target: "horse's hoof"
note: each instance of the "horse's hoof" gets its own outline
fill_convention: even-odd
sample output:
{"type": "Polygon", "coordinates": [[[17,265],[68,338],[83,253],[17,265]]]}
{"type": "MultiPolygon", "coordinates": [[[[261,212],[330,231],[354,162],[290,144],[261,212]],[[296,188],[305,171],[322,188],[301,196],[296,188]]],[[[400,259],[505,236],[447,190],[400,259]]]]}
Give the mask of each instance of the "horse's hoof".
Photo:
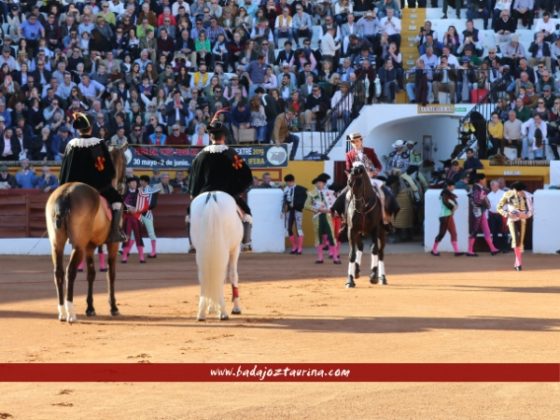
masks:
{"type": "Polygon", "coordinates": [[[153,255],[149,254],[148,257],[149,258],[153,258],[153,259],[157,258],[157,255],[153,255]]]}
{"type": "Polygon", "coordinates": [[[68,324],[71,324],[77,322],[77,316],[73,315],[68,315],[70,316],[67,316],[66,320],[68,324]]]}
{"type": "Polygon", "coordinates": [[[127,264],[127,261],[125,260],[121,260],[122,265],[123,264],[127,264]]]}
{"type": "Polygon", "coordinates": [[[197,321],[201,322],[206,321],[206,318],[204,317],[197,317],[197,321]]]}
{"type": "Polygon", "coordinates": [[[84,269],[83,268],[79,268],[78,267],[77,272],[84,272],[84,269]]]}
{"type": "Polygon", "coordinates": [[[100,268],[100,270],[98,271],[102,272],[106,272],[109,270],[106,268],[100,268]]]}
{"type": "Polygon", "coordinates": [[[226,314],[224,313],[220,315],[220,321],[224,321],[229,320],[229,316],[226,314]]]}
{"type": "Polygon", "coordinates": [[[94,309],[89,310],[88,308],[85,313],[87,317],[97,316],[96,315],[96,313],[94,309]]]}
{"type": "Polygon", "coordinates": [[[147,263],[145,262],[147,261],[143,260],[138,261],[142,264],[147,263]]]}
{"type": "Polygon", "coordinates": [[[242,313],[241,309],[239,308],[233,308],[231,312],[232,315],[241,315],[242,313]]]}
{"type": "Polygon", "coordinates": [[[117,309],[113,309],[110,312],[112,317],[113,316],[119,316],[120,314],[119,310],[117,309]]]}
{"type": "Polygon", "coordinates": [[[374,275],[370,276],[370,283],[373,284],[378,284],[379,279],[378,276],[372,276],[374,275]]]}
{"type": "Polygon", "coordinates": [[[380,279],[380,283],[381,285],[385,285],[389,284],[387,282],[386,276],[384,275],[383,276],[382,275],[380,279]]]}
{"type": "Polygon", "coordinates": [[[349,277],[345,285],[347,289],[348,288],[353,288],[355,287],[355,283],[352,276],[349,276],[349,277]]]}

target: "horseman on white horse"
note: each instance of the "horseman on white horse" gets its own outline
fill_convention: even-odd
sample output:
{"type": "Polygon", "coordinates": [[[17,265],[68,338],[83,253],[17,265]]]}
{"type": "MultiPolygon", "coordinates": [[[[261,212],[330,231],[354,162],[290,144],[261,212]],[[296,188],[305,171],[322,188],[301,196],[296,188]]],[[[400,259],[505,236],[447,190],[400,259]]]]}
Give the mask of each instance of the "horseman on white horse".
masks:
{"type": "Polygon", "coordinates": [[[189,191],[192,200],[201,193],[212,191],[222,191],[231,195],[235,200],[240,212],[244,226],[243,245],[250,245],[252,221],[251,211],[248,205],[241,195],[252,185],[253,179],[251,170],[244,160],[238,155],[236,151],[225,144],[227,129],[221,122],[217,121],[209,125],[208,130],[212,144],[204,148],[196,157],[192,163],[189,182],[189,191]]]}
{"type": "Polygon", "coordinates": [[[199,281],[201,285],[201,298],[198,319],[204,321],[207,309],[219,303],[221,307],[221,319],[227,319],[223,304],[223,285],[226,278],[232,285],[234,304],[233,314],[241,313],[238,306],[237,269],[237,260],[241,243],[250,243],[251,227],[251,213],[247,204],[240,195],[252,185],[253,179],[251,170],[243,159],[234,150],[225,145],[227,130],[220,121],[209,124],[209,131],[212,144],[206,147],[197,155],[192,164],[189,186],[189,191],[193,199],[190,212],[192,225],[191,230],[193,244],[197,252],[197,264],[199,268],[199,281]],[[243,221],[243,230],[240,226],[243,221]],[[237,214],[235,209],[237,204],[237,214]]]}

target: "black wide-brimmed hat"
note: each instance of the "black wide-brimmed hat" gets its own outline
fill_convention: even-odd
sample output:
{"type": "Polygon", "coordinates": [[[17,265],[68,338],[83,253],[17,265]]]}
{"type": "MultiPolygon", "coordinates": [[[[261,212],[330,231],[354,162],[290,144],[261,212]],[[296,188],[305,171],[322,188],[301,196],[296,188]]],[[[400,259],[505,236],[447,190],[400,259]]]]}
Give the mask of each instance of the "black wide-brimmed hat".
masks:
{"type": "Polygon", "coordinates": [[[77,112],[73,114],[74,119],[73,124],[73,128],[79,131],[86,131],[90,129],[91,129],[91,124],[89,119],[87,115],[83,113],[77,112]]]}
{"type": "Polygon", "coordinates": [[[227,136],[228,131],[227,129],[221,121],[217,120],[215,120],[208,125],[207,129],[208,133],[214,136],[214,137],[227,136]]]}
{"type": "Polygon", "coordinates": [[[527,189],[526,185],[522,182],[520,181],[518,181],[511,184],[511,188],[516,190],[519,191],[524,191],[527,189]]]}
{"type": "Polygon", "coordinates": [[[312,180],[312,184],[316,184],[314,183],[319,182],[327,183],[330,178],[329,174],[323,173],[319,175],[314,179],[312,180]]]}

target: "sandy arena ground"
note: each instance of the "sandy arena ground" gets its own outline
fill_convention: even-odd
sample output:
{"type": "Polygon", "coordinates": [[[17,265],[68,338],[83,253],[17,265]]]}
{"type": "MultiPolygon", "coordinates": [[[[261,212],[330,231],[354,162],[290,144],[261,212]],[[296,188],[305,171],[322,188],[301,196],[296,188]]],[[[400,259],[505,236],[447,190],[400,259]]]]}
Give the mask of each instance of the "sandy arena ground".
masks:
{"type": "MultiPolygon", "coordinates": [[[[443,254],[438,258],[423,254],[418,246],[415,253],[390,252],[386,259],[389,286],[371,286],[363,275],[353,290],[344,289],[346,265],[315,265],[313,253],[302,256],[243,254],[240,263],[240,289],[243,314],[225,323],[212,319],[203,324],[195,320],[198,296],[194,255],[161,255],[141,266],[134,254],[127,265],[118,265],[117,298],[122,316],[115,318],[108,316],[104,277],[98,273],[95,298],[97,318],[85,318],[85,274],[78,274],[75,303],[80,323],[71,326],[56,320],[56,300],[49,257],[1,257],[0,292],[0,360],[6,362],[348,362],[560,362],[560,257],[525,255],[524,272],[513,272],[513,254],[495,256],[483,255],[476,259],[443,254]]],[[[481,418],[549,419],[560,418],[560,384],[524,384],[306,383],[233,383],[131,384],[52,383],[48,384],[0,384],[0,419],[194,419],[213,418],[275,419],[282,418],[305,419],[327,418],[426,419],[481,418]]]]}

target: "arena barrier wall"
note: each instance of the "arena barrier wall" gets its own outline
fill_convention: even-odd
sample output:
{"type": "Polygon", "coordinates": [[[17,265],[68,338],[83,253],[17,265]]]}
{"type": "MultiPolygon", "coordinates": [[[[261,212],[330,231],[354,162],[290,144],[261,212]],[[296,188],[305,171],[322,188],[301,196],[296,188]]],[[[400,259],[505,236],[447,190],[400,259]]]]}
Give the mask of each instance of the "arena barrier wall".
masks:
{"type": "Polygon", "coordinates": [[[533,253],[551,254],[555,253],[560,247],[560,223],[558,223],[558,205],[560,202],[560,190],[537,190],[534,194],[533,242],[533,253]]]}
{"type": "Polygon", "coordinates": [[[275,252],[280,253],[285,251],[285,236],[284,217],[282,213],[283,195],[283,190],[274,188],[275,189],[254,189],[248,192],[248,204],[252,211],[253,215],[252,248],[254,252],[275,252]]]}
{"type": "MultiPolygon", "coordinates": [[[[441,189],[431,189],[426,192],[425,199],[424,249],[428,253],[432,248],[433,244],[439,230],[439,217],[441,209],[441,205],[439,197],[441,193],[441,189]]],[[[458,203],[459,207],[454,216],[454,220],[456,225],[458,238],[458,245],[461,252],[467,252],[468,248],[468,198],[465,190],[455,190],[454,192],[458,197],[458,203]]],[[[448,232],[440,243],[438,250],[444,252],[453,252],[449,234],[448,232]]]]}

